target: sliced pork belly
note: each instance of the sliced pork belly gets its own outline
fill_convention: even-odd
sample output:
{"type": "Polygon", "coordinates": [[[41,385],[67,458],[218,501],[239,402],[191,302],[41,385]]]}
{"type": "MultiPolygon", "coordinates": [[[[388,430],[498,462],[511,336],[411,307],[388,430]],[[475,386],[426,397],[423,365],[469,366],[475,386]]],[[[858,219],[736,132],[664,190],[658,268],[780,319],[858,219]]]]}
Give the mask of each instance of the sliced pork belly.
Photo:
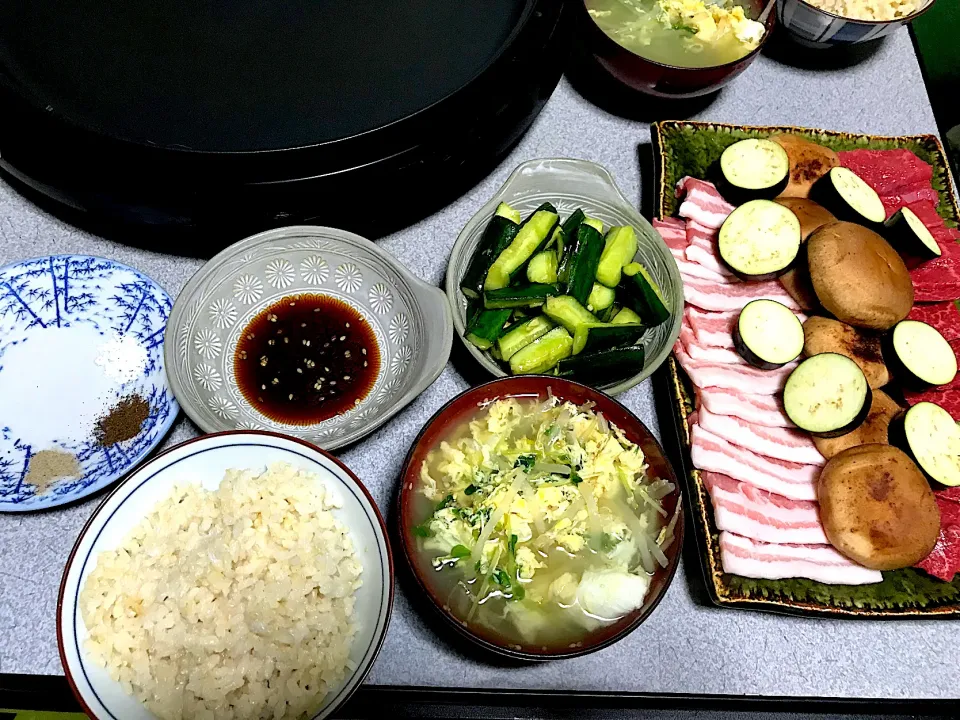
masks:
{"type": "Polygon", "coordinates": [[[709,228],[717,229],[721,226],[728,215],[733,211],[734,207],[725,201],[712,183],[687,176],[678,181],[676,192],[678,197],[684,197],[677,214],[681,217],[693,220],[709,228]]]}
{"type": "Polygon", "coordinates": [[[725,284],[740,281],[733,276],[724,276],[687,258],[685,251],[671,248],[671,253],[676,261],[681,274],[684,280],[687,278],[705,280],[716,283],[725,284]]]}
{"type": "Polygon", "coordinates": [[[818,505],[814,502],[793,500],[762,490],[719,473],[703,472],[701,477],[710,495],[714,509],[717,528],[748,538],[775,543],[828,544],[819,515],[818,505]]]}
{"type": "Polygon", "coordinates": [[[750,422],[768,427],[793,428],[793,424],[786,415],[778,397],[773,395],[761,395],[744,392],[736,389],[717,387],[698,388],[699,406],[719,415],[734,416],[750,422]]]}
{"type": "Polygon", "coordinates": [[[884,578],[879,571],[871,570],[854,563],[828,545],[784,544],[772,544],[755,541],[726,531],[720,533],[721,560],[724,572],[752,578],[765,579],[804,578],[823,583],[841,585],[860,585],[881,582],[884,578]]]}
{"type": "Polygon", "coordinates": [[[676,249],[683,251],[687,245],[686,231],[685,228],[686,223],[682,220],[674,218],[668,218],[666,219],[654,219],[652,225],[658,231],[665,243],[671,250],[676,249]]]}
{"type": "Polygon", "coordinates": [[[715,414],[705,407],[698,409],[698,422],[702,428],[737,446],[767,457],[796,463],[823,466],[827,461],[817,449],[808,433],[799,430],[781,427],[769,427],[752,423],[735,416],[715,414]]]}
{"type": "Polygon", "coordinates": [[[735,365],[695,360],[686,352],[682,342],[678,341],[674,347],[675,357],[696,387],[701,388],[715,386],[756,393],[773,395],[782,389],[792,368],[787,366],[771,371],[763,371],[748,365],[735,365]]]}
{"type": "Polygon", "coordinates": [[[725,266],[719,256],[716,233],[715,229],[703,226],[691,220],[686,226],[687,246],[685,250],[685,255],[687,259],[715,272],[716,273],[733,281],[738,281],[731,271],[725,266]]]}
{"type": "Polygon", "coordinates": [[[691,458],[694,466],[701,470],[721,473],[759,488],[796,500],[817,500],[816,484],[821,468],[815,465],[801,464],[767,457],[733,444],[706,430],[697,423],[691,427],[691,458]]]}
{"type": "Polygon", "coordinates": [[[684,295],[686,302],[704,310],[725,312],[730,311],[739,312],[746,303],[756,299],[772,299],[795,311],[800,309],[796,302],[776,279],[759,282],[722,284],[698,279],[688,278],[684,283],[684,295]]]}
{"type": "Polygon", "coordinates": [[[718,312],[705,311],[689,305],[685,309],[685,319],[690,325],[699,344],[717,347],[734,348],[733,335],[733,330],[740,311],[718,312]]]}
{"type": "Polygon", "coordinates": [[[685,320],[681,326],[679,339],[689,356],[696,361],[748,366],[745,360],[733,349],[708,345],[699,344],[691,327],[685,320]]]}

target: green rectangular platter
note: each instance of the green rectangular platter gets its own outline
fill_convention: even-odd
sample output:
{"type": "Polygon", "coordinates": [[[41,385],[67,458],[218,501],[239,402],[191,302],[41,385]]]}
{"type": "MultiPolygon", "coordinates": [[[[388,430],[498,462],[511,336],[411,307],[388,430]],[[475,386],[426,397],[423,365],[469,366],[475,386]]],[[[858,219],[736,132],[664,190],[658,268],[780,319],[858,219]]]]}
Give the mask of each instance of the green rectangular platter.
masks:
{"type": "MultiPolygon", "coordinates": [[[[699,472],[692,468],[689,457],[689,426],[686,418],[692,410],[694,396],[688,380],[671,355],[666,370],[685,469],[681,474],[687,479],[694,533],[703,565],[707,588],[714,603],[720,606],[811,616],[873,618],[960,617],[960,574],[950,584],[931,577],[917,569],[886,572],[882,583],[859,586],[830,585],[803,579],[757,580],[723,573],[720,559],[719,534],[714,522],[711,502],[699,472]]],[[[678,180],[687,175],[703,179],[725,148],[738,140],[788,133],[796,134],[838,151],[861,149],[909,149],[933,167],[932,185],[940,194],[939,212],[949,226],[956,227],[960,218],[944,151],[936,135],[885,137],[782,126],[745,126],[684,121],[665,121],[652,124],[651,133],[654,148],[658,217],[672,217],[679,205],[674,189],[678,180]]]]}

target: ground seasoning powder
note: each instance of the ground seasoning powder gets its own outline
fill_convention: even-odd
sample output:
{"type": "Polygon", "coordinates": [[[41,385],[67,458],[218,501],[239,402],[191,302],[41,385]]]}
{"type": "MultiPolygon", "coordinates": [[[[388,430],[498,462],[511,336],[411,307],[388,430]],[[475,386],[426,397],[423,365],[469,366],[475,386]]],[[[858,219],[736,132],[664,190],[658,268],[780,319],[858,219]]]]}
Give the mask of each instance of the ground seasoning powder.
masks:
{"type": "Polygon", "coordinates": [[[30,458],[28,471],[24,479],[25,482],[36,487],[36,493],[42,493],[56,480],[67,477],[80,477],[81,469],[76,456],[70,453],[58,450],[42,450],[30,458]]]}
{"type": "Polygon", "coordinates": [[[100,446],[107,447],[132,438],[139,434],[143,423],[149,416],[150,408],[148,402],[139,395],[132,395],[121,400],[103,416],[98,419],[95,434],[95,439],[100,446]]]}

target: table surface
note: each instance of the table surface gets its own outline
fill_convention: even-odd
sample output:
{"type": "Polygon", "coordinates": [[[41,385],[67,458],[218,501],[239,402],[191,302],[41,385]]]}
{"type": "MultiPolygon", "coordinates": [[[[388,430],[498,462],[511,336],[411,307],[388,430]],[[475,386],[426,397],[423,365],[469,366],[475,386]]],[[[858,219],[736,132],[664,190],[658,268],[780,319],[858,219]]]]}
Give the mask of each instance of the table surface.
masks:
{"type": "MultiPolygon", "coordinates": [[[[954,697],[960,684],[960,624],[947,621],[866,621],[803,619],[706,606],[701,571],[692,564],[681,568],[658,610],[637,631],[609,649],[578,659],[526,666],[501,666],[462,652],[432,629],[400,584],[386,644],[367,681],[374,684],[675,693],[707,693],[855,697],[954,697]]],[[[766,55],[708,105],[689,115],[695,119],[748,124],[784,124],[881,134],[933,133],[936,127],[909,34],[903,29],[858,63],[841,69],[804,69],[766,55]]],[[[421,223],[383,239],[381,245],[426,281],[441,284],[449,251],[461,226],[497,189],[515,165],[530,158],[566,156],[592,160],[608,167],[627,196],[638,201],[652,190],[653,178],[641,159],[649,156],[649,120],[691,113],[682,106],[663,108],[641,97],[592,103],[564,78],[533,127],[505,161],[462,198],[421,223]]],[[[55,604],[63,565],[81,528],[102,497],[96,497],[68,509],[30,515],[0,515],[0,673],[62,674],[55,636],[55,604]]],[[[202,262],[134,249],[87,234],[48,215],[0,181],[0,264],[49,253],[89,253],[113,258],[144,270],[175,296],[202,262]]],[[[424,422],[448,399],[469,385],[451,363],[437,381],[381,431],[340,454],[385,508],[407,449],[424,422]]],[[[649,380],[620,398],[657,432],[653,391],[649,380]]],[[[198,429],[182,418],[167,440],[168,446],[196,434],[198,429]]]]}

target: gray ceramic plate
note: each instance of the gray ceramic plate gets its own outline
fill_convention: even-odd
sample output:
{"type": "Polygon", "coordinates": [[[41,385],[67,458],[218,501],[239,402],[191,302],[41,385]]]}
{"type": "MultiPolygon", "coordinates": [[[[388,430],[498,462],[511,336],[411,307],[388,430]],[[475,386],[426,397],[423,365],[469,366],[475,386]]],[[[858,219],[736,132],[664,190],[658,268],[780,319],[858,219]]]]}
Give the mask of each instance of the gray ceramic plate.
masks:
{"type": "Polygon", "coordinates": [[[452,250],[446,276],[446,292],[454,312],[453,319],[458,335],[472,355],[494,376],[501,377],[508,375],[497,362],[464,338],[467,308],[466,298],[459,290],[460,281],[488,222],[500,202],[507,202],[525,217],[545,201],[553,202],[563,218],[580,207],[587,215],[602,220],[606,226],[631,225],[636,229],[639,248],[635,259],[645,266],[661,288],[671,313],[670,320],[646,332],[642,341],[647,359],[643,372],[620,382],[599,387],[610,395],[621,393],[645,380],[667,359],[679,334],[684,302],[682,281],[675,261],[660,236],[620,191],[609,172],[597,163],[574,159],[539,159],[523,163],[514,171],[496,194],[474,215],[461,232],[452,250]]]}
{"type": "Polygon", "coordinates": [[[420,281],[374,243],[349,232],[326,227],[294,226],[264,232],[234,244],[210,260],[188,283],[174,305],[166,331],[165,355],[171,387],[185,412],[206,432],[240,429],[270,430],[302,438],[329,450],[354,442],[378,428],[436,380],[448,360],[452,341],[452,318],[443,292],[420,281]],[[372,327],[381,355],[380,370],[371,391],[353,410],[313,425],[290,425],[268,418],[248,403],[234,380],[234,351],[242,331],[257,314],[284,297],[303,293],[323,294],[340,300],[354,307],[372,327]]]}

